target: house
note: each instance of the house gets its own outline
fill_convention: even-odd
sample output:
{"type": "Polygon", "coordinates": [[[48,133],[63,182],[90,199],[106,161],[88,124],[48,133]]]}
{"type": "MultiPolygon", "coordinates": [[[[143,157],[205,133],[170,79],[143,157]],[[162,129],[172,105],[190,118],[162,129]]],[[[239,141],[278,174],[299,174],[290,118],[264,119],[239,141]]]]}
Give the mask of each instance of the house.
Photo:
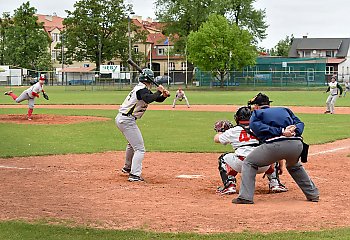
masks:
{"type": "Polygon", "coordinates": [[[349,80],[350,72],[350,65],[349,52],[350,38],[308,38],[306,35],[302,38],[294,38],[288,55],[289,58],[320,58],[325,59],[326,65],[324,70],[326,74],[326,80],[329,80],[333,75],[337,75],[340,82],[342,81],[349,80]]]}

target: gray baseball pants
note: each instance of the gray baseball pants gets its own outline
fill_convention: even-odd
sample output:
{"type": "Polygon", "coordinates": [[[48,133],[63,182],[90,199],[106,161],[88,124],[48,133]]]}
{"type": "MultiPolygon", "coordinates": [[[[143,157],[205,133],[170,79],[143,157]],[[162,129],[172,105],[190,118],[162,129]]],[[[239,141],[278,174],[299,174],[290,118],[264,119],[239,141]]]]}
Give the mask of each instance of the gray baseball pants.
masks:
{"type": "Polygon", "coordinates": [[[133,116],[123,116],[120,112],[115,119],[117,127],[123,134],[128,142],[126,149],[125,162],[124,168],[128,169],[132,169],[130,173],[137,176],[141,176],[142,170],[142,163],[146,151],[144,145],[143,137],[139,129],[133,116]]]}
{"type": "Polygon", "coordinates": [[[285,140],[276,142],[264,144],[261,145],[252,151],[243,162],[241,178],[241,184],[238,198],[253,201],[253,199],[255,188],[255,180],[258,168],[258,167],[267,166],[277,161],[285,159],[286,161],[286,167],[289,173],[305,195],[307,199],[313,199],[319,196],[319,192],[317,188],[306,172],[299,160],[300,155],[303,147],[301,140],[285,140]]]}
{"type": "Polygon", "coordinates": [[[334,109],[336,101],[338,97],[338,95],[329,95],[326,102],[327,110],[328,111],[330,111],[330,113],[334,113],[334,109]]]}
{"type": "Polygon", "coordinates": [[[28,91],[23,91],[19,97],[17,97],[15,101],[18,103],[19,103],[25,100],[28,100],[28,105],[29,109],[33,109],[34,107],[34,98],[30,98],[27,92],[28,91]]]}

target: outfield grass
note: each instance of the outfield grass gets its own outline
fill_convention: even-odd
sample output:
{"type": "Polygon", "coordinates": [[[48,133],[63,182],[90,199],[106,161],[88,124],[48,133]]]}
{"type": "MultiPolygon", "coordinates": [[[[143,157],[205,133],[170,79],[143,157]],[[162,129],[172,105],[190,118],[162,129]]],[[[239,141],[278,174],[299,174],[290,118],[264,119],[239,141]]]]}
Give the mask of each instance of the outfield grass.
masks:
{"type": "MultiPolygon", "coordinates": [[[[1,137],[7,141],[0,141],[0,157],[8,157],[76,153],[88,153],[121,150],[125,150],[126,141],[116,127],[114,120],[117,111],[109,110],[86,110],[64,109],[36,109],[34,114],[81,115],[100,116],[110,118],[110,121],[92,122],[58,125],[35,125],[4,123],[0,123],[1,137]]],[[[137,121],[143,135],[147,151],[184,152],[221,152],[232,151],[231,147],[213,143],[214,130],[213,125],[216,120],[223,119],[233,119],[232,113],[218,112],[157,111],[147,111],[143,118],[137,121]]],[[[297,114],[306,125],[304,135],[305,141],[311,144],[318,144],[346,138],[350,135],[350,124],[349,117],[345,115],[303,114],[297,114]]],[[[0,109],[0,114],[25,114],[26,109],[0,109]]]]}
{"type": "Polygon", "coordinates": [[[247,232],[241,233],[204,234],[186,233],[157,233],[138,230],[130,230],[126,231],[116,230],[105,230],[79,227],[75,228],[42,224],[30,224],[22,222],[6,221],[0,223],[0,239],[13,240],[37,240],[41,239],[48,240],[91,240],[97,239],[101,240],[106,239],[106,240],[121,239],[125,240],[130,239],[138,239],[142,240],[151,239],[159,239],[163,240],[172,239],[188,239],[193,240],[198,239],[209,240],[224,239],[247,240],[263,240],[268,239],[291,240],[312,240],[335,239],[341,240],[349,239],[350,232],[350,228],[307,232],[300,232],[294,231],[271,233],[251,233],[247,232]]]}
{"type": "MultiPolygon", "coordinates": [[[[68,91],[65,87],[47,86],[46,89],[51,99],[47,101],[41,97],[36,100],[36,104],[121,104],[127,95],[130,89],[114,91],[68,91]]],[[[189,100],[190,104],[222,104],[243,105],[247,104],[247,101],[256,95],[260,91],[237,91],[233,90],[229,91],[221,91],[215,90],[211,91],[185,90],[186,94],[189,100]]],[[[325,88],[323,91],[264,91],[273,101],[273,106],[325,106],[325,102],[329,94],[324,93],[325,88]]],[[[350,106],[350,95],[349,97],[341,98],[337,100],[336,106],[350,106]]],[[[0,104],[15,104],[9,96],[2,96],[0,99],[0,104]]],[[[175,91],[171,89],[172,96],[163,103],[161,104],[172,104],[175,91]]],[[[19,95],[26,87],[12,89],[14,93],[19,95]]],[[[1,92],[7,91],[10,89],[4,87],[0,87],[1,92]]]]}

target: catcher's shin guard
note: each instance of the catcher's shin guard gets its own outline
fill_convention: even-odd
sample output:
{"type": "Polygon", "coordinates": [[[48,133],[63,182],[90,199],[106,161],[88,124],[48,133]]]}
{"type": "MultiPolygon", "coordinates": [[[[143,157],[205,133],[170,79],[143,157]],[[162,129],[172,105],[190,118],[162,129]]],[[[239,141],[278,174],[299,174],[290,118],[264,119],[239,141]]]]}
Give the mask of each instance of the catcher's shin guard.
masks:
{"type": "Polygon", "coordinates": [[[231,185],[229,184],[235,184],[236,182],[235,174],[236,176],[237,172],[232,169],[225,163],[224,156],[229,153],[223,153],[218,159],[218,168],[220,175],[222,181],[224,185],[224,187],[227,187],[231,185]]]}

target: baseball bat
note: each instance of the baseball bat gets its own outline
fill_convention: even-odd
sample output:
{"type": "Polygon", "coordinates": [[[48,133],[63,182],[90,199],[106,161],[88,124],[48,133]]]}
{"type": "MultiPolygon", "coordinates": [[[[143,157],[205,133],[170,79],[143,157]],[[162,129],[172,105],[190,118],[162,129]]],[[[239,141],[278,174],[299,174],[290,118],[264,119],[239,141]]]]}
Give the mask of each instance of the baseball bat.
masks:
{"type": "MultiPolygon", "coordinates": [[[[129,64],[135,68],[136,68],[139,73],[143,73],[143,72],[142,68],[138,65],[131,59],[130,58],[127,60],[128,64],[129,64]]],[[[146,74],[145,73],[146,78],[156,86],[158,87],[160,85],[154,81],[154,79],[146,74]]]]}

